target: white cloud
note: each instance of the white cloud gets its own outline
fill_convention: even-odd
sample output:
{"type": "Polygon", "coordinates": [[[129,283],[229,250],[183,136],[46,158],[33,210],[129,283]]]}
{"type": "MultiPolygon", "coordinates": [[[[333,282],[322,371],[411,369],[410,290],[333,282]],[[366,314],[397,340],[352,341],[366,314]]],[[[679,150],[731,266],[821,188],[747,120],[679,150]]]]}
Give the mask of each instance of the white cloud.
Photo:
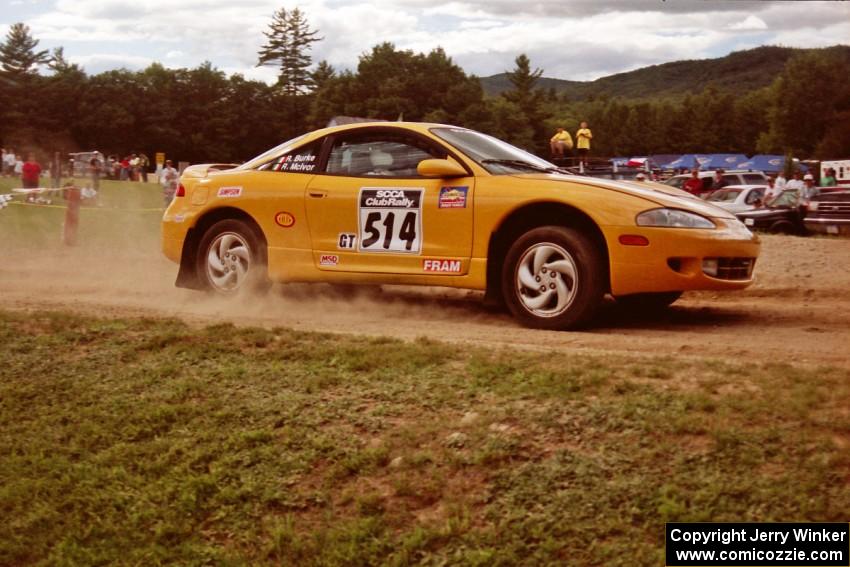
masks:
{"type": "Polygon", "coordinates": [[[767,24],[760,18],[750,14],[745,20],[733,23],[726,27],[731,30],[749,31],[752,30],[764,30],[768,28],[767,24]]]}
{"type": "MultiPolygon", "coordinates": [[[[430,0],[303,0],[297,4],[324,39],[313,46],[313,60],[326,59],[337,68],[356,68],[359,56],[385,40],[400,48],[426,52],[440,46],[469,72],[486,75],[510,69],[517,54],[526,53],[549,76],[585,80],[653,64],[682,59],[702,59],[767,43],[804,47],[847,43],[850,36],[850,2],[770,2],[678,0],[569,0],[453,0],[447,3],[430,0]]],[[[115,67],[146,64],[153,60],[166,61],[169,66],[196,66],[207,59],[223,70],[271,82],[275,77],[275,68],[256,68],[257,54],[273,12],[281,7],[278,0],[183,0],[177,3],[172,0],[58,0],[36,4],[35,15],[26,20],[44,47],[64,46],[69,58],[94,73],[113,63],[115,67]]],[[[287,9],[295,8],[294,0],[289,0],[287,9]]]]}

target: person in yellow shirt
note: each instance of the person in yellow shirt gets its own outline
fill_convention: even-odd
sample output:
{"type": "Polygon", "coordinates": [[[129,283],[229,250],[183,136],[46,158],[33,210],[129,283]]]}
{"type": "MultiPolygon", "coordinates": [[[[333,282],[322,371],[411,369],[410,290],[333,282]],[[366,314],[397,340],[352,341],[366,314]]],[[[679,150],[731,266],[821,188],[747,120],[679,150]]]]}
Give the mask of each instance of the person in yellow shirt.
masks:
{"type": "Polygon", "coordinates": [[[551,152],[553,157],[564,157],[565,151],[572,150],[573,146],[573,141],[571,135],[563,128],[557,128],[556,132],[550,140],[550,144],[551,152]]]}
{"type": "Polygon", "coordinates": [[[586,165],[587,160],[587,156],[590,150],[590,142],[592,138],[592,134],[588,126],[587,122],[583,121],[580,125],[580,129],[576,132],[577,150],[580,161],[586,165]]]}

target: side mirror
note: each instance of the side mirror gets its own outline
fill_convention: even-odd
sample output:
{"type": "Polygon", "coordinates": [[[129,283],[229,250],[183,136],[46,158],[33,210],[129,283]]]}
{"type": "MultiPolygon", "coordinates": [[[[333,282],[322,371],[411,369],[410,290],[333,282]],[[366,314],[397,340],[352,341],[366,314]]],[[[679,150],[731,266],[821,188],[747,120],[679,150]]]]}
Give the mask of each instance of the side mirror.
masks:
{"type": "Polygon", "coordinates": [[[460,165],[447,159],[427,159],[420,162],[417,167],[417,172],[424,177],[442,178],[463,177],[469,176],[467,171],[460,165]]]}

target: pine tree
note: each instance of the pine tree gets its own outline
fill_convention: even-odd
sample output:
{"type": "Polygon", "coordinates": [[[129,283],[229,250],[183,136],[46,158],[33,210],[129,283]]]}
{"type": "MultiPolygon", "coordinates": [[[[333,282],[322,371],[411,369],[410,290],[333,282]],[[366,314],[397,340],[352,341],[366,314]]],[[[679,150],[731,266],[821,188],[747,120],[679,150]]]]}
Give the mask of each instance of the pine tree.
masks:
{"type": "Polygon", "coordinates": [[[542,151],[548,142],[548,137],[544,129],[545,125],[546,113],[543,109],[544,92],[537,88],[537,83],[543,72],[540,68],[532,70],[529,58],[525,54],[521,54],[515,58],[515,69],[507,74],[509,80],[514,88],[503,93],[504,98],[513,103],[522,111],[533,131],[533,143],[524,147],[533,151],[542,151]]]}
{"type": "Polygon", "coordinates": [[[39,65],[50,63],[51,59],[47,50],[36,51],[39,41],[31,37],[29,27],[22,23],[14,23],[8,31],[5,43],[0,44],[0,66],[5,73],[13,77],[17,77],[36,73],[39,65]]]}
{"type": "Polygon", "coordinates": [[[258,53],[259,57],[257,66],[268,65],[277,65],[279,69],[278,84],[283,90],[285,94],[292,95],[302,94],[314,84],[308,70],[311,64],[311,58],[308,53],[312,43],[319,41],[323,38],[316,37],[317,30],[311,30],[303,13],[298,8],[288,11],[282,7],[274,15],[268,31],[264,33],[268,40],[258,53]]]}

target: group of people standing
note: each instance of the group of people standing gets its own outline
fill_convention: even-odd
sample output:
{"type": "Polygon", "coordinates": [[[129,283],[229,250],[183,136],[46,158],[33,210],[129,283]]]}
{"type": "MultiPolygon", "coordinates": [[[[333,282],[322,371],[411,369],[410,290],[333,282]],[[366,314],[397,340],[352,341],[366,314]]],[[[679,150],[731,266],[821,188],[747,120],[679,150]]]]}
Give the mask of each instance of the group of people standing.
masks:
{"type": "MultiPolygon", "coordinates": [[[[569,132],[560,126],[550,140],[550,149],[553,158],[563,158],[574,148],[573,139],[569,132]]],[[[582,121],[579,128],[575,133],[577,155],[580,163],[586,165],[592,138],[592,133],[588,126],[588,122],[582,121]]]]}

